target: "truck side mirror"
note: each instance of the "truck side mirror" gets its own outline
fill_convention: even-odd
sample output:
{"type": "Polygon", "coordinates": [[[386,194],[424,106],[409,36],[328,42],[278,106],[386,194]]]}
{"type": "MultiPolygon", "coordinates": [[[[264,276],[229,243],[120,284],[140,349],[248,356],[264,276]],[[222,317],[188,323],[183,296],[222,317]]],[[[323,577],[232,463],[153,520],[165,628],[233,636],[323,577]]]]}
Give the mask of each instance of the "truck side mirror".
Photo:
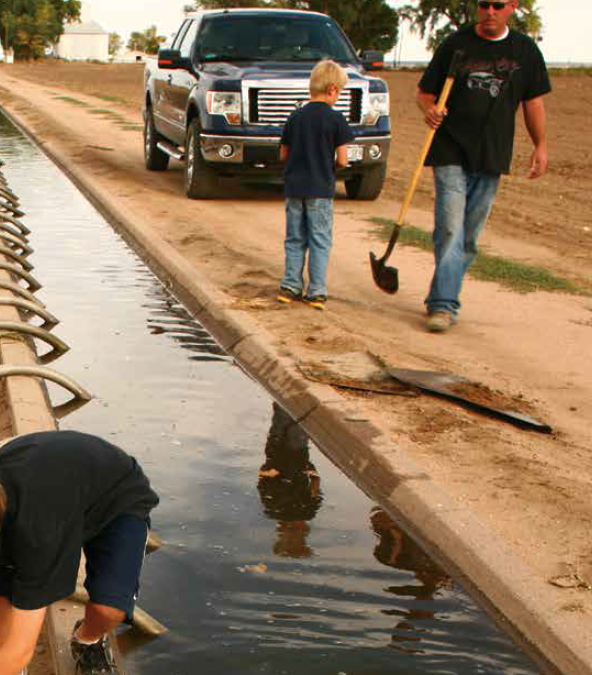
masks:
{"type": "Polygon", "coordinates": [[[190,62],[188,58],[182,57],[179,50],[162,48],[158,52],[158,67],[164,69],[189,69],[190,62]]]}

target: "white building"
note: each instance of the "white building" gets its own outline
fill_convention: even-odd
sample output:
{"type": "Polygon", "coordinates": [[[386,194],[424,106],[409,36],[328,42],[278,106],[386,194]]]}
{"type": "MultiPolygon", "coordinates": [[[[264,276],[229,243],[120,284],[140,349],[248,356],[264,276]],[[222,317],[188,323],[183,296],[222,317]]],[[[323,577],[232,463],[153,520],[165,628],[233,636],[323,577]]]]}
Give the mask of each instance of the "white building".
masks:
{"type": "Polygon", "coordinates": [[[90,18],[90,12],[87,5],[83,4],[80,21],[75,23],[67,24],[57,46],[56,53],[58,57],[68,60],[88,60],[109,61],[109,33],[102,28],[99,24],[90,18]]]}

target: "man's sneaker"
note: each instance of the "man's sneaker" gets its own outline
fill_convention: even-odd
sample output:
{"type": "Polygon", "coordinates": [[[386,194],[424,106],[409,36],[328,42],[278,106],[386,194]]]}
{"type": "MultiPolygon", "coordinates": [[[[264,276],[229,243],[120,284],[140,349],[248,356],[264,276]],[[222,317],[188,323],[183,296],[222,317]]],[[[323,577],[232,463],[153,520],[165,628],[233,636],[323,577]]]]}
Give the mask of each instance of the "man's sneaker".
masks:
{"type": "Polygon", "coordinates": [[[315,295],[313,296],[307,295],[302,299],[305,303],[314,308],[320,310],[324,310],[326,301],[327,301],[327,297],[323,295],[315,295]]]}
{"type": "Polygon", "coordinates": [[[79,642],[74,636],[78,628],[82,623],[82,619],[75,624],[72,638],[70,643],[72,655],[76,665],[75,670],[76,675],[118,675],[119,672],[116,665],[107,637],[105,636],[96,643],[88,645],[79,642]]]}
{"type": "Polygon", "coordinates": [[[287,304],[289,304],[293,302],[302,300],[302,292],[296,292],[291,289],[284,287],[280,287],[277,297],[277,301],[287,304]]]}
{"type": "Polygon", "coordinates": [[[431,332],[445,332],[452,326],[453,322],[451,314],[447,312],[435,312],[430,314],[427,321],[427,329],[431,332]]]}

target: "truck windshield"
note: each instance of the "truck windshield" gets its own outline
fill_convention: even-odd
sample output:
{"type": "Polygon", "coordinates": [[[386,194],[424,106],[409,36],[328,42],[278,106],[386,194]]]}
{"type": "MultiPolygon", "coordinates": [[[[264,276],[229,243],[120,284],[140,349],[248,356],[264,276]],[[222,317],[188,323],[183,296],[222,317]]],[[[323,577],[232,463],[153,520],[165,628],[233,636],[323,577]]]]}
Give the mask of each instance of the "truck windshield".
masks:
{"type": "Polygon", "coordinates": [[[324,58],[329,58],[336,61],[355,64],[358,60],[352,48],[339,27],[330,19],[323,17],[305,17],[254,14],[250,15],[223,15],[207,17],[203,21],[201,30],[197,38],[197,59],[202,62],[215,61],[251,60],[262,61],[317,61],[324,58]]]}

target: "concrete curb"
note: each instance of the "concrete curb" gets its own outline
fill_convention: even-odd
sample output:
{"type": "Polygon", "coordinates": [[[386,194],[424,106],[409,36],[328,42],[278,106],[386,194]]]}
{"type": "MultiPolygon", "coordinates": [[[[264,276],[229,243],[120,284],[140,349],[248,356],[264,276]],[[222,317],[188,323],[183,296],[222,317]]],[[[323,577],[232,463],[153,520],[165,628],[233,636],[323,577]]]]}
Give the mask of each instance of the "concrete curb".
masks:
{"type": "MultiPolygon", "coordinates": [[[[300,374],[294,361],[278,355],[272,336],[257,325],[247,313],[232,309],[232,301],[204,278],[169,244],[143,228],[137,216],[116,203],[105,189],[93,183],[90,177],[72,164],[59,148],[50,143],[40,143],[41,148],[70,178],[108,220],[116,227],[161,279],[188,307],[248,374],[262,383],[269,393],[299,421],[324,453],[364,491],[398,521],[439,562],[453,574],[504,630],[512,636],[536,662],[544,673],[570,675],[592,675],[592,641],[578,617],[557,610],[544,581],[537,577],[467,509],[458,505],[407,455],[393,446],[387,435],[361,418],[359,412],[330,388],[309,383],[300,374]]],[[[19,116],[7,115],[34,140],[34,133],[19,116]]]]}

